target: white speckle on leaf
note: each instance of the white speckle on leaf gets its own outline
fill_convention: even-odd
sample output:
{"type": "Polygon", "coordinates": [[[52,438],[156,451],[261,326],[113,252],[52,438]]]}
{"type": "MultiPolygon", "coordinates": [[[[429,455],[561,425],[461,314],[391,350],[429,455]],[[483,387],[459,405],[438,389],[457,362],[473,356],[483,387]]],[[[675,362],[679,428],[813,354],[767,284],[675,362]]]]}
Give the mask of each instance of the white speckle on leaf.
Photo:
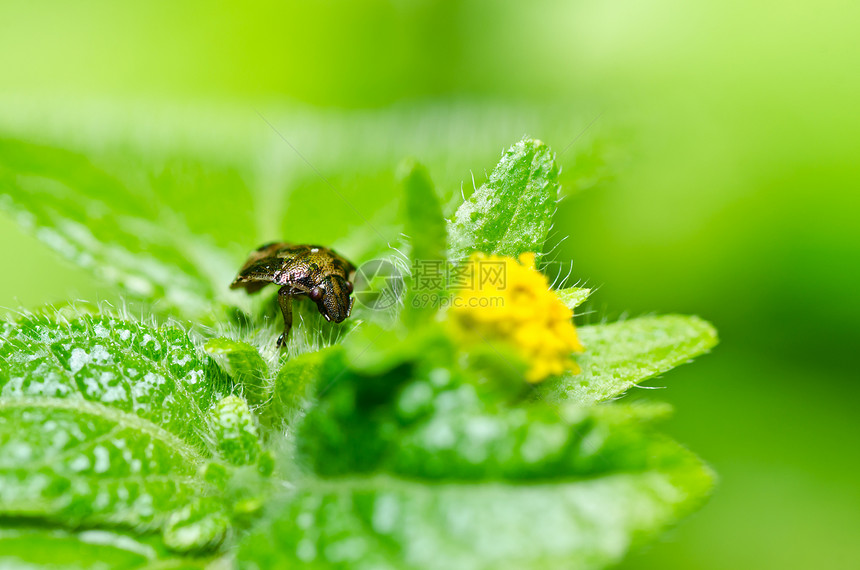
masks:
{"type": "Polygon", "coordinates": [[[112,403],[126,400],[126,394],[124,389],[120,386],[106,386],[100,399],[103,403],[112,403]]]}
{"type": "Polygon", "coordinates": [[[430,381],[434,385],[438,387],[443,387],[449,383],[450,379],[450,373],[447,369],[443,368],[434,368],[429,374],[430,381]]]}
{"type": "Polygon", "coordinates": [[[108,469],[110,465],[109,454],[108,450],[102,446],[96,446],[93,451],[95,457],[94,470],[97,473],[105,473],[108,469]]]}
{"type": "Polygon", "coordinates": [[[10,445],[6,446],[4,450],[6,454],[15,461],[24,462],[28,461],[32,454],[32,450],[30,446],[24,443],[19,442],[15,442],[10,445]]]}
{"type": "Polygon", "coordinates": [[[148,517],[152,515],[154,511],[152,504],[152,497],[147,494],[142,494],[134,503],[134,508],[140,515],[144,517],[148,517]]]}
{"type": "Polygon", "coordinates": [[[174,364],[179,366],[183,366],[188,363],[191,359],[191,356],[186,354],[181,358],[174,356],[173,362],[174,364]]]}
{"type": "Polygon", "coordinates": [[[296,523],[299,528],[306,529],[310,528],[314,524],[315,518],[312,512],[302,512],[296,519],[296,523]]]}
{"type": "Polygon", "coordinates": [[[308,563],[314,560],[317,554],[315,545],[314,545],[313,541],[308,538],[303,538],[298,542],[296,549],[296,554],[298,558],[304,562],[308,563]]]}
{"type": "Polygon", "coordinates": [[[389,533],[395,529],[400,509],[397,499],[393,495],[382,494],[376,500],[372,520],[373,529],[378,533],[383,534],[389,533]]]}
{"type": "Polygon", "coordinates": [[[452,447],[456,441],[456,436],[450,425],[444,421],[434,421],[427,426],[424,435],[424,440],[426,445],[432,449],[443,449],[452,447]]]}
{"type": "Polygon", "coordinates": [[[325,550],[325,557],[332,562],[356,562],[362,558],[366,553],[367,549],[367,544],[365,540],[357,536],[352,536],[328,545],[325,550]]]}
{"type": "Polygon", "coordinates": [[[60,430],[55,433],[51,441],[52,445],[55,449],[63,449],[70,440],[69,434],[65,431],[60,430]]]}
{"type": "Polygon", "coordinates": [[[568,438],[568,429],[562,425],[533,424],[528,430],[527,435],[521,449],[521,455],[526,462],[533,463],[543,460],[549,455],[562,447],[568,438]]]}
{"type": "Polygon", "coordinates": [[[87,364],[91,361],[89,353],[80,348],[73,349],[69,359],[69,366],[72,373],[77,373],[87,364]]]}
{"type": "Polygon", "coordinates": [[[466,423],[465,430],[467,437],[474,441],[486,442],[498,436],[500,432],[500,424],[495,420],[488,417],[476,417],[471,419],[466,423]]]}
{"type": "Polygon", "coordinates": [[[185,377],[185,383],[192,385],[197,384],[203,376],[203,371],[198,369],[189,372],[185,377]]]}
{"type": "Polygon", "coordinates": [[[100,345],[95,345],[91,354],[91,361],[96,362],[102,364],[107,363],[112,359],[111,355],[104,346],[100,345]]]}
{"type": "Polygon", "coordinates": [[[399,398],[397,403],[398,409],[401,413],[407,416],[412,416],[431,403],[433,396],[433,389],[425,382],[417,382],[409,385],[404,389],[399,398]]]}
{"type": "Polygon", "coordinates": [[[72,471],[76,472],[80,472],[85,470],[89,468],[91,464],[89,459],[85,455],[80,455],[76,457],[76,458],[69,462],[69,467],[72,471]]]}
{"type": "Polygon", "coordinates": [[[100,396],[100,386],[98,382],[94,378],[90,377],[85,377],[83,381],[86,388],[85,394],[92,397],[96,397],[100,396]]]}
{"type": "Polygon", "coordinates": [[[597,429],[592,430],[581,440],[578,451],[581,456],[588,457],[601,453],[606,438],[604,433],[597,429]]]}
{"type": "Polygon", "coordinates": [[[110,504],[111,497],[110,493],[104,491],[100,491],[96,496],[92,503],[92,509],[99,511],[106,509],[110,504]]]}

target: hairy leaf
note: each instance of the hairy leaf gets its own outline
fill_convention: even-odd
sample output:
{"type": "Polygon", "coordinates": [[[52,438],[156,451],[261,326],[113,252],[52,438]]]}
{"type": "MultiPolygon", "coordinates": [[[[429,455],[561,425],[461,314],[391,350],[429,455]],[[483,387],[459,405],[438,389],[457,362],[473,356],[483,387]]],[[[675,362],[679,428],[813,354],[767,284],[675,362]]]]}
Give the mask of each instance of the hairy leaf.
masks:
{"type": "Polygon", "coordinates": [[[524,570],[528,569],[601,568],[618,562],[629,549],[653,537],[678,517],[688,513],[712,483],[699,466],[683,465],[669,472],[622,473],[592,480],[543,482],[529,485],[508,485],[496,482],[474,484],[428,484],[383,476],[327,481],[305,487],[293,495],[272,522],[257,530],[246,539],[238,554],[241,567],[258,569],[301,566],[319,568],[448,570],[452,568],[524,570]]]}
{"type": "Polygon", "coordinates": [[[635,408],[611,407],[558,409],[543,402],[510,406],[510,393],[505,386],[475,384],[473,377],[454,370],[432,367],[432,363],[446,362],[445,349],[428,344],[421,355],[371,375],[349,368],[340,351],[325,361],[321,374],[334,380],[318,387],[318,402],[297,428],[298,449],[305,462],[318,474],[328,477],[382,471],[417,478],[470,480],[495,479],[542,479],[566,475],[591,476],[601,473],[604,468],[633,469],[649,464],[637,453],[638,445],[651,446],[650,436],[628,428],[665,414],[665,406],[635,408]],[[582,453],[582,441],[600,442],[600,452],[582,453]]]}
{"type": "MultiPolygon", "coordinates": [[[[0,324],[0,566],[53,565],[64,558],[85,567],[200,567],[209,560],[198,558],[250,526],[267,504],[270,517],[245,539],[237,555],[241,567],[388,568],[539,568],[596,567],[617,562],[629,547],[651,537],[701,502],[711,484],[711,475],[695,457],[651,428],[665,407],[587,406],[707,349],[716,340],[708,324],[676,317],[581,329],[584,374],[538,388],[547,401],[523,402],[522,370],[502,362],[496,346],[461,360],[441,324],[405,318],[394,331],[363,323],[349,332],[347,346],[300,354],[338,341],[347,328],[326,328],[317,312],[305,319],[299,306],[297,327],[274,383],[267,362],[247,340],[214,339],[202,352],[184,330],[68,311],[0,324]],[[275,463],[258,436],[258,420],[272,449],[287,449],[277,467],[290,480],[269,481],[275,463]],[[237,396],[219,361],[242,389],[237,396]],[[275,487],[285,493],[273,504],[275,487]]],[[[390,145],[359,145],[323,128],[344,121],[302,120],[302,112],[263,119],[258,129],[229,126],[216,138],[184,127],[163,132],[116,128],[110,116],[56,127],[36,107],[28,122],[14,109],[0,106],[0,205],[66,257],[155,305],[153,309],[212,324],[224,315],[267,336],[267,322],[277,322],[275,304],[251,310],[250,297],[226,289],[245,252],[271,238],[333,245],[359,264],[403,231],[410,237],[413,261],[464,257],[475,251],[511,255],[542,250],[559,192],[559,169],[546,144],[527,138],[509,149],[488,179],[447,223],[426,170],[414,164],[406,168],[403,228],[378,196],[396,197],[393,166],[403,148],[426,157],[412,141],[434,140],[429,163],[444,164],[440,189],[479,161],[439,144],[438,137],[385,138],[390,145]]],[[[498,120],[480,128],[457,121],[456,112],[444,129],[459,148],[499,148],[484,141],[498,120]],[[463,142],[477,132],[482,144],[463,142]]],[[[384,113],[357,119],[357,142],[379,132],[408,133],[403,114],[384,113]]],[[[572,288],[558,294],[571,309],[586,299],[589,290],[572,288]]]]}
{"type": "Polygon", "coordinates": [[[426,168],[418,163],[408,162],[403,167],[404,207],[405,229],[407,234],[411,239],[411,253],[412,261],[441,262],[446,259],[447,237],[446,228],[441,207],[432,182],[426,168]]]}
{"type": "Polygon", "coordinates": [[[207,357],[200,354],[185,332],[175,328],[157,327],[106,316],[84,316],[70,322],[54,322],[47,316],[27,316],[18,321],[3,323],[0,338],[0,499],[0,517],[23,516],[69,525],[121,525],[142,530],[160,528],[175,510],[212,490],[198,470],[212,455],[212,428],[208,421],[208,412],[229,387],[224,377],[207,357]]]}
{"type": "Polygon", "coordinates": [[[438,305],[428,301],[429,296],[438,296],[445,286],[444,279],[447,248],[447,229],[440,204],[428,172],[422,165],[409,161],[403,168],[404,205],[405,231],[411,241],[411,250],[410,257],[411,283],[402,316],[405,322],[415,324],[431,317],[438,309],[438,305]]]}
{"type": "MultiPolygon", "coordinates": [[[[217,197],[248,201],[248,190],[235,172],[201,164],[179,157],[142,163],[139,156],[111,156],[108,169],[96,163],[94,154],[7,138],[0,140],[0,205],[68,260],[94,270],[100,278],[120,285],[136,296],[158,302],[160,307],[190,315],[201,315],[209,311],[214,301],[223,299],[236,262],[213,244],[221,235],[195,234],[192,229],[205,230],[220,219],[212,206],[217,197]],[[210,220],[200,215],[204,210],[215,218],[210,220]],[[206,200],[193,202],[198,195],[207,195],[206,200]]],[[[220,210],[235,212],[230,224],[237,236],[248,232],[248,218],[240,215],[247,205],[220,210]]]]}
{"type": "MultiPolygon", "coordinates": [[[[251,568],[286,567],[305,564],[317,568],[495,569],[598,568],[617,562],[632,547],[648,539],[700,504],[712,485],[711,475],[691,453],[639,425],[651,412],[641,419],[633,409],[570,409],[560,422],[530,420],[528,412],[504,416],[442,411],[395,442],[394,450],[381,456],[365,444],[354,453],[370,452],[381,461],[375,465],[352,464],[360,470],[331,478],[303,480],[281,504],[272,509],[272,517],[246,539],[238,554],[241,566],[251,568]]],[[[344,447],[365,441],[360,436],[373,434],[342,423],[344,447]]],[[[328,461],[344,461],[325,452],[328,461]]]]}
{"type": "Polygon", "coordinates": [[[0,568],[62,568],[66,570],[140,570],[156,568],[176,570],[188,570],[212,568],[213,558],[178,557],[168,552],[155,540],[136,537],[129,534],[102,530],[84,530],[76,532],[55,529],[16,527],[0,528],[0,568]]]}
{"type": "Polygon", "coordinates": [[[559,188],[558,179],[559,169],[549,148],[543,142],[532,139],[524,139],[507,150],[485,184],[460,206],[448,227],[451,259],[462,259],[477,251],[514,257],[526,252],[541,252],[556,208],[559,188]]]}
{"type": "MultiPolygon", "coordinates": [[[[243,105],[161,105],[0,94],[0,205],[66,259],[92,269],[103,281],[118,283],[137,296],[157,302],[156,309],[199,319],[208,316],[214,301],[249,308],[249,298],[226,288],[249,251],[269,239],[330,245],[359,264],[396,240],[402,228],[391,204],[398,196],[394,167],[406,153],[422,157],[449,202],[465,172],[493,158],[494,151],[537,124],[550,140],[562,141],[582,128],[582,119],[559,107],[524,108],[465,104],[373,111],[318,112],[304,107],[263,108],[256,114],[243,105]],[[367,144],[368,140],[385,140],[386,144],[367,144]]],[[[576,183],[576,164],[565,172],[576,183]]]]}
{"type": "Polygon", "coordinates": [[[320,375],[336,380],[318,388],[318,402],[298,426],[297,441],[301,461],[312,467],[315,476],[294,481],[297,488],[270,512],[271,518],[246,540],[239,552],[240,565],[251,568],[286,567],[305,564],[318,568],[405,568],[409,569],[601,567],[618,561],[630,547],[656,534],[701,503],[712,483],[710,473],[694,456],[653,429],[650,422],[666,414],[666,406],[555,407],[542,402],[510,406],[456,371],[428,345],[418,354],[387,361],[388,367],[351,368],[340,351],[325,361],[320,375]]]}
{"type": "Polygon", "coordinates": [[[551,380],[538,387],[538,395],[546,401],[570,401],[582,404],[590,404],[616,397],[643,381],[665,372],[706,352],[717,343],[716,331],[709,323],[697,317],[674,315],[643,317],[610,324],[578,327],[578,334],[587,351],[576,358],[583,371],[577,375],[569,375],[557,380],[551,380]]]}
{"type": "Polygon", "coordinates": [[[238,385],[242,387],[243,394],[250,404],[255,406],[259,405],[269,397],[270,387],[267,381],[269,374],[268,366],[256,348],[248,343],[223,337],[209,340],[203,347],[210,354],[223,359],[226,363],[225,367],[238,385]]]}
{"type": "Polygon", "coordinates": [[[261,421],[266,427],[273,427],[288,423],[308,406],[312,398],[318,379],[323,360],[339,348],[329,347],[318,351],[302,354],[290,359],[283,365],[276,378],[271,399],[257,411],[261,421]]]}
{"type": "Polygon", "coordinates": [[[224,398],[217,403],[211,411],[209,417],[209,424],[213,432],[214,439],[219,455],[228,462],[238,466],[251,464],[255,462],[261,453],[259,436],[256,421],[245,400],[235,395],[231,395],[224,398]]]}
{"type": "Polygon", "coordinates": [[[586,301],[591,293],[591,289],[587,288],[570,287],[564,289],[556,290],[557,294],[569,309],[574,309],[586,301]]]}

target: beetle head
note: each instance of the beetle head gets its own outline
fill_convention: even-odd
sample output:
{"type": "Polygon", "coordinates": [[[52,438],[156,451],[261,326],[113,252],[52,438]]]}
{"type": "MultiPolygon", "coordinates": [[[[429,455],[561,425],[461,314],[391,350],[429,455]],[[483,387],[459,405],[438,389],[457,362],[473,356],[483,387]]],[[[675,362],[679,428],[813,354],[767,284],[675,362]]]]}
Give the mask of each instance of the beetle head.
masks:
{"type": "Polygon", "coordinates": [[[352,306],[350,295],[353,289],[352,283],[338,275],[329,275],[324,278],[320,284],[312,289],[308,294],[309,298],[316,302],[319,311],[327,320],[339,323],[346,319],[350,314],[352,306]]]}

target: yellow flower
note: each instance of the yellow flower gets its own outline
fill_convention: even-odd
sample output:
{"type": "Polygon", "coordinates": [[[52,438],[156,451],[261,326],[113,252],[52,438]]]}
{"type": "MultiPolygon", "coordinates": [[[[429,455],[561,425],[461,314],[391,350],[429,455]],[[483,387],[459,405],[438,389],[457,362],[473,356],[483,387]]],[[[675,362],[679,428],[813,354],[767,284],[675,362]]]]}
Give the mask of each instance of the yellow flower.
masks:
{"type": "Polygon", "coordinates": [[[451,306],[452,317],[457,327],[470,338],[507,342],[516,348],[529,366],[525,379],[533,383],[567,371],[579,374],[580,370],[571,357],[572,353],[584,351],[572,322],[573,313],[551,289],[546,277],[535,269],[535,253],[521,254],[518,262],[512,258],[494,255],[474,254],[460,273],[460,286],[451,306]]]}

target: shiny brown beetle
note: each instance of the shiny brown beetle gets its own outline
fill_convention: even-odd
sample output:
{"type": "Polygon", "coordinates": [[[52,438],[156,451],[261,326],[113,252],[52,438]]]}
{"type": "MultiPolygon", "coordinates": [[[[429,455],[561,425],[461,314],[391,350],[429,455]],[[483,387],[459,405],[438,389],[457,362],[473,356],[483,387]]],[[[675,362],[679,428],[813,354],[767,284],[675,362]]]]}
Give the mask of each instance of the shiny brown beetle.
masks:
{"type": "Polygon", "coordinates": [[[350,315],[354,299],[349,298],[354,288],[350,278],[355,270],[354,265],[327,247],[311,245],[296,245],[283,242],[265,244],[252,253],[231,285],[232,289],[245,288],[248,294],[255,293],[271,282],[281,286],[278,293],[278,302],[284,317],[284,330],[277,342],[277,346],[284,347],[292,325],[292,298],[305,296],[316,302],[319,312],[329,321],[340,323],[350,315]]]}

